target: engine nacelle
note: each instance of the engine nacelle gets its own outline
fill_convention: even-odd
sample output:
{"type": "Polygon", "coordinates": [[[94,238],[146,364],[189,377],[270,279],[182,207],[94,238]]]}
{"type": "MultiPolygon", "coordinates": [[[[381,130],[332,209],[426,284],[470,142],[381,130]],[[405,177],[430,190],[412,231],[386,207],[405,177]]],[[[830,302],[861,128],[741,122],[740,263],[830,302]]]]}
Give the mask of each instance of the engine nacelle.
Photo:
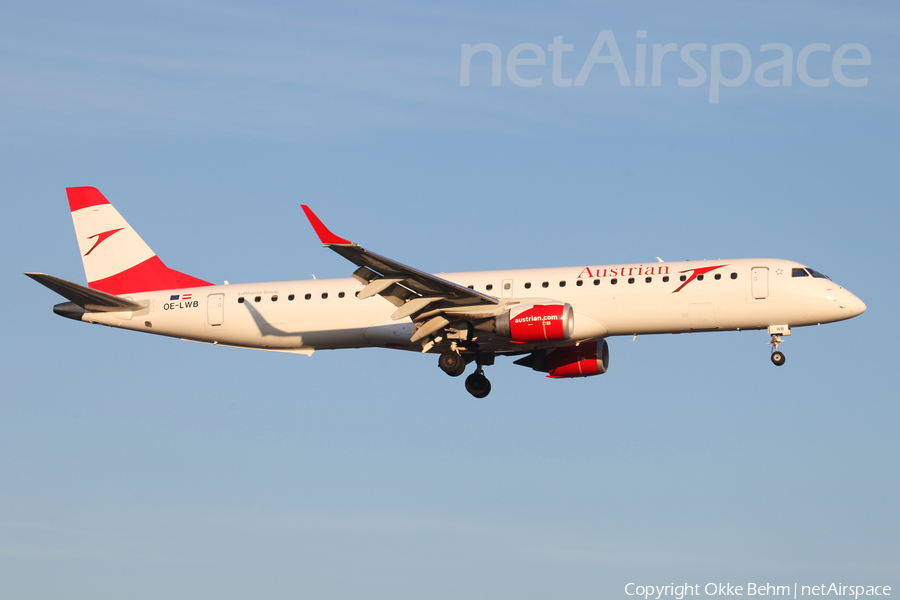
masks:
{"type": "Polygon", "coordinates": [[[606,340],[584,342],[577,346],[569,346],[555,349],[549,352],[546,358],[548,376],[554,378],[584,377],[602,374],[607,371],[609,363],[609,350],[606,340]]]}
{"type": "Polygon", "coordinates": [[[568,303],[554,302],[540,304],[529,304],[515,307],[508,312],[497,317],[494,322],[495,332],[519,342],[559,341],[569,339],[574,329],[574,312],[568,303]]]}

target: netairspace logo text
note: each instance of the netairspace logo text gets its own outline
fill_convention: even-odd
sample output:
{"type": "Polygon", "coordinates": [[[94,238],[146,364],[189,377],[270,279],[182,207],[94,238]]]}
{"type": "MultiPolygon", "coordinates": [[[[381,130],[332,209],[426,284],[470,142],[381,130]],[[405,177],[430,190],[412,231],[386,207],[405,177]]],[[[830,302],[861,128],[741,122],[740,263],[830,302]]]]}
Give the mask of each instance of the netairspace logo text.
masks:
{"type": "MultiPolygon", "coordinates": [[[[797,77],[803,85],[816,88],[830,86],[832,79],[841,86],[860,87],[868,85],[868,77],[860,77],[865,71],[859,67],[871,66],[871,54],[867,47],[858,43],[845,43],[832,52],[832,45],[825,43],[814,43],[804,46],[796,54],[791,46],[781,43],[762,44],[755,60],[747,46],[736,43],[713,44],[689,43],[680,47],[675,43],[658,44],[636,43],[634,70],[627,69],[612,30],[602,30],[584,59],[575,79],[563,77],[563,61],[579,60],[573,44],[564,43],[563,36],[555,36],[545,49],[536,43],[522,43],[512,48],[506,56],[505,69],[507,79],[518,87],[534,87],[544,85],[544,76],[532,76],[547,70],[547,52],[550,52],[550,73],[552,84],[558,87],[584,86],[596,65],[610,65],[615,71],[621,86],[638,86],[646,86],[649,71],[650,86],[662,86],[663,71],[694,75],[688,78],[678,76],[678,86],[697,87],[708,83],[709,104],[719,104],[721,87],[738,87],[748,82],[752,73],[755,84],[768,88],[793,86],[795,67],[797,77]],[[740,70],[730,68],[738,58],[740,62],[740,70]],[[728,65],[727,77],[722,68],[723,58],[728,65]]],[[[461,55],[460,86],[469,86],[472,80],[471,71],[472,62],[484,59],[488,54],[491,62],[490,86],[501,86],[503,56],[500,48],[492,43],[462,44],[461,55]]],[[[638,40],[647,39],[647,30],[637,30],[638,40]]]]}
{"type": "Polygon", "coordinates": [[[798,598],[808,596],[831,596],[857,599],[861,597],[884,596],[891,596],[891,587],[879,585],[846,585],[839,583],[812,585],[780,585],[748,583],[744,585],[725,583],[708,583],[701,588],[701,584],[673,584],[662,586],[627,583],[624,592],[629,596],[658,600],[672,598],[679,600],[690,597],[707,596],[778,596],[798,598]]]}

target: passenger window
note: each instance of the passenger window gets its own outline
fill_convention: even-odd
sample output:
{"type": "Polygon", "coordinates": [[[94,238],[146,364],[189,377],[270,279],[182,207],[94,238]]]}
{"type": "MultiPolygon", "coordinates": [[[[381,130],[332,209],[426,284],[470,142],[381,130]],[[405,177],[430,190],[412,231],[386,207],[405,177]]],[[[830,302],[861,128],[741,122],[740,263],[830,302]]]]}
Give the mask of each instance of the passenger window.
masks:
{"type": "Polygon", "coordinates": [[[304,295],[306,300],[310,300],[311,299],[311,295],[312,294],[308,293],[304,295]]]}
{"type": "Polygon", "coordinates": [[[290,294],[288,297],[289,302],[290,301],[293,301],[295,299],[295,295],[294,294],[290,294]]]}
{"type": "Polygon", "coordinates": [[[468,289],[474,290],[474,285],[467,285],[468,289]]]}
{"type": "Polygon", "coordinates": [[[646,283],[651,283],[652,281],[652,277],[646,277],[645,280],[646,283]]]}
{"type": "Polygon", "coordinates": [[[504,289],[506,290],[510,290],[511,288],[511,284],[509,283],[505,283],[504,285],[504,289]]]}
{"type": "Polygon", "coordinates": [[[238,299],[238,303],[244,303],[245,299],[244,297],[239,297],[238,299]]]}
{"type": "Polygon", "coordinates": [[[616,279],[618,278],[614,278],[610,280],[611,285],[616,285],[618,280],[616,279]]]}
{"type": "Polygon", "coordinates": [[[322,293],[321,297],[323,298],[321,299],[327,299],[328,297],[328,293],[326,292],[327,293],[322,293]]]}
{"type": "Polygon", "coordinates": [[[273,302],[276,302],[278,300],[278,296],[277,295],[273,295],[271,298],[272,303],[273,302]]]}
{"type": "Polygon", "coordinates": [[[669,276],[664,276],[663,278],[663,282],[668,282],[669,280],[669,276]]]}
{"type": "Polygon", "coordinates": [[[526,289],[530,289],[531,288],[531,284],[530,282],[526,282],[524,285],[525,290],[526,289]]]}
{"type": "Polygon", "coordinates": [[[361,291],[356,291],[355,293],[355,297],[358,297],[360,292],[361,291]]]}
{"type": "Polygon", "coordinates": [[[559,283],[559,287],[564,287],[566,286],[566,282],[564,281],[560,281],[559,283]]]}
{"type": "Polygon", "coordinates": [[[686,275],[681,275],[680,277],[680,281],[682,282],[686,281],[687,277],[686,275]]]}
{"type": "Polygon", "coordinates": [[[254,300],[254,301],[258,303],[259,302],[261,301],[261,297],[260,296],[256,296],[254,300]]]}
{"type": "Polygon", "coordinates": [[[595,287],[596,286],[600,285],[600,279],[594,279],[593,283],[594,283],[595,287]]]}
{"type": "Polygon", "coordinates": [[[576,285],[580,287],[581,286],[583,285],[583,280],[580,279],[576,281],[576,285]]]}
{"type": "Polygon", "coordinates": [[[716,279],[714,280],[720,280],[721,278],[721,274],[717,273],[714,278],[716,279]]]}
{"type": "Polygon", "coordinates": [[[339,299],[340,298],[344,298],[345,297],[345,293],[343,291],[338,294],[339,299]]]}
{"type": "Polygon", "coordinates": [[[487,284],[486,286],[486,290],[489,291],[491,291],[493,287],[493,285],[491,284],[487,284]]]}
{"type": "Polygon", "coordinates": [[[732,272],[730,277],[731,277],[732,281],[733,280],[737,279],[737,275],[738,276],[736,272],[732,272]]]}
{"type": "Polygon", "coordinates": [[[542,287],[544,288],[548,288],[549,287],[549,283],[545,281],[545,282],[542,283],[542,287]]]}
{"type": "Polygon", "coordinates": [[[632,277],[628,279],[628,283],[631,284],[633,284],[635,282],[635,278],[632,277]]]}
{"type": "Polygon", "coordinates": [[[704,275],[700,274],[702,275],[698,275],[697,278],[698,281],[702,281],[704,279],[704,275]]]}

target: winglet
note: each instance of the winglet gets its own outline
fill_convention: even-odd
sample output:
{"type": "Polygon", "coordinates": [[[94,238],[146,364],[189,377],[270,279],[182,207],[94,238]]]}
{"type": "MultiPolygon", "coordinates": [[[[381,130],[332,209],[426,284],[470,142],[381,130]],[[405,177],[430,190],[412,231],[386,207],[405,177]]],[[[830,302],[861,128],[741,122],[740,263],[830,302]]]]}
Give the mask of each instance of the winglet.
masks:
{"type": "Polygon", "coordinates": [[[307,205],[301,205],[309,221],[323,245],[353,245],[353,243],[332,233],[313,212],[307,205]]]}

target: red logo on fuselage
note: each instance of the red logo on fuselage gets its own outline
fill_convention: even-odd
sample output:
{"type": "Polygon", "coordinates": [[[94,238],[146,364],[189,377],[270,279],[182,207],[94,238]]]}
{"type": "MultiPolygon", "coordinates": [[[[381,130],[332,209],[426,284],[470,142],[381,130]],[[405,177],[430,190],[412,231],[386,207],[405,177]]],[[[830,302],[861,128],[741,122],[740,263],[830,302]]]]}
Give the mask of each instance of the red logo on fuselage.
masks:
{"type": "Polygon", "coordinates": [[[704,267],[693,269],[689,269],[679,272],[682,273],[686,273],[690,271],[694,271],[693,272],[682,285],[672,292],[674,293],[678,292],[698,277],[716,269],[721,268],[728,265],[716,265],[718,266],[704,267]]]}
{"type": "MultiPolygon", "coordinates": [[[[664,280],[668,281],[666,277],[670,273],[668,265],[653,265],[651,266],[640,265],[636,266],[620,266],[608,268],[595,267],[592,271],[592,267],[585,267],[578,276],[579,279],[585,277],[595,279],[640,276],[664,276],[664,280]]],[[[702,267],[680,271],[679,273],[685,273],[692,272],[692,274],[676,289],[671,293],[676,293],[683,289],[686,285],[699,277],[711,271],[727,266],[727,264],[707,267],[702,267]]]]}
{"type": "Polygon", "coordinates": [[[640,265],[638,266],[626,266],[606,268],[595,267],[592,272],[591,267],[585,267],[578,276],[579,279],[584,277],[601,279],[602,278],[613,278],[631,276],[638,275],[636,276],[669,275],[669,265],[656,265],[650,266],[640,265]]]}
{"type": "Polygon", "coordinates": [[[90,236],[87,239],[97,238],[97,240],[84,256],[88,256],[100,243],[104,241],[108,238],[115,233],[124,229],[125,228],[120,228],[111,230],[90,236]]]}

